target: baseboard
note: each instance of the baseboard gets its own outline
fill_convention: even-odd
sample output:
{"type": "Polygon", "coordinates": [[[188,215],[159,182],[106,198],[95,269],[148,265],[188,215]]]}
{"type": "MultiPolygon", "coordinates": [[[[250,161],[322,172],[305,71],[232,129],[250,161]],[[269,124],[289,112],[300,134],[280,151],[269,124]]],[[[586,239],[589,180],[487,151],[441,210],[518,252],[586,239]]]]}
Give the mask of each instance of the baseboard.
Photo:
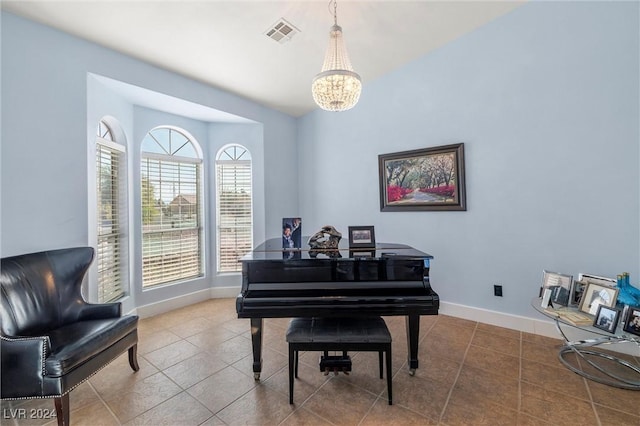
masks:
{"type": "MultiPolygon", "coordinates": [[[[439,314],[452,316],[491,325],[558,339],[561,338],[553,321],[545,318],[537,319],[474,307],[441,301],[440,305],[439,314]]],[[[240,293],[240,287],[233,286],[231,287],[219,287],[203,290],[163,301],[139,307],[136,310],[140,318],[146,318],[197,303],[216,298],[234,298],[240,293]]],[[[636,345],[630,344],[608,345],[607,349],[638,356],[638,349],[636,345]]],[[[593,335],[567,326],[567,337],[572,340],[578,340],[593,337],[593,335]]]]}
{"type": "Polygon", "coordinates": [[[234,286],[229,287],[218,287],[210,289],[211,298],[236,298],[239,294],[242,288],[234,286]]]}
{"type": "Polygon", "coordinates": [[[138,307],[136,310],[140,318],[147,318],[173,310],[211,299],[218,298],[234,298],[240,293],[240,287],[221,287],[202,290],[173,298],[150,304],[138,307]]]}
{"type": "Polygon", "coordinates": [[[560,337],[553,322],[547,319],[542,318],[540,319],[532,318],[479,308],[446,302],[441,301],[439,312],[441,314],[470,320],[482,323],[548,337],[556,338],[560,337]]]}
{"type": "MultiPolygon", "coordinates": [[[[439,314],[447,315],[470,320],[478,322],[557,339],[563,339],[558,331],[554,322],[546,318],[537,319],[478,308],[441,301],[440,305],[439,314]]],[[[569,326],[563,326],[563,331],[569,340],[574,341],[594,338],[593,333],[569,326]]],[[[637,345],[631,342],[606,345],[606,349],[621,353],[637,356],[640,355],[637,345]]]]}
{"type": "MultiPolygon", "coordinates": [[[[553,322],[535,319],[473,307],[441,301],[439,313],[445,315],[466,319],[488,324],[545,336],[557,338],[558,334],[553,322]]],[[[234,298],[240,293],[240,287],[217,287],[207,289],[151,304],[138,307],[137,314],[142,318],[150,317],[210,299],[221,298],[234,298]]]]}

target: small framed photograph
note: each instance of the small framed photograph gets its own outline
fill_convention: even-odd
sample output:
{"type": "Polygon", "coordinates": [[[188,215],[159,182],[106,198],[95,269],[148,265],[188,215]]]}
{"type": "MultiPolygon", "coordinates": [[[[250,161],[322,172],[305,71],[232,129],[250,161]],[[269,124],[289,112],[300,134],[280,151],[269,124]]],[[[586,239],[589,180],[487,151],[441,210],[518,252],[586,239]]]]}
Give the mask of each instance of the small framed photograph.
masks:
{"type": "Polygon", "coordinates": [[[570,305],[575,306],[579,306],[582,296],[586,287],[586,282],[579,280],[573,282],[570,294],[570,305]]]}
{"type": "Polygon", "coordinates": [[[580,273],[577,280],[586,283],[592,283],[612,287],[616,287],[617,283],[616,279],[605,277],[590,274],[580,273]]]}
{"type": "Polygon", "coordinates": [[[610,308],[615,306],[619,289],[607,286],[593,283],[588,283],[586,287],[580,303],[579,310],[592,315],[596,315],[600,304],[610,308]]]}
{"type": "Polygon", "coordinates": [[[348,226],[349,238],[349,249],[360,249],[375,248],[375,239],[374,226],[348,226]]]}
{"type": "Polygon", "coordinates": [[[624,331],[640,336],[640,307],[631,307],[630,305],[627,316],[625,320],[624,331]]]}
{"type": "Polygon", "coordinates": [[[595,327],[606,331],[610,333],[615,333],[619,318],[620,314],[620,310],[616,308],[613,308],[602,305],[599,305],[593,325],[595,327]]]}
{"type": "Polygon", "coordinates": [[[282,218],[282,248],[286,250],[292,250],[299,249],[303,246],[301,245],[302,227],[302,222],[301,218],[297,217],[293,218],[282,218]]]}
{"type": "Polygon", "coordinates": [[[573,281],[573,276],[544,270],[543,275],[542,291],[549,290],[551,291],[546,293],[550,295],[550,302],[564,306],[568,306],[570,301],[570,297],[573,281]]]}

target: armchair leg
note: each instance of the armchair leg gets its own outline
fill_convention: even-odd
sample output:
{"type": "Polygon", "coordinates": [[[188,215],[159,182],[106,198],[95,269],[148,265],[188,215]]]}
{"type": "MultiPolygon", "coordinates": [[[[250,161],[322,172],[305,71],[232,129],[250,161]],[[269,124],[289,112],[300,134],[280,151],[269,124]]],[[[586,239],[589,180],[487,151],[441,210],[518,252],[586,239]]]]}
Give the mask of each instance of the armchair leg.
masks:
{"type": "Polygon", "coordinates": [[[61,397],[55,398],[54,399],[58,424],[58,426],[70,426],[69,397],[69,393],[67,393],[61,397]]]}
{"type": "Polygon", "coordinates": [[[137,357],[137,344],[128,349],[128,353],[129,363],[132,369],[137,372],[140,368],[138,364],[137,357]]]}

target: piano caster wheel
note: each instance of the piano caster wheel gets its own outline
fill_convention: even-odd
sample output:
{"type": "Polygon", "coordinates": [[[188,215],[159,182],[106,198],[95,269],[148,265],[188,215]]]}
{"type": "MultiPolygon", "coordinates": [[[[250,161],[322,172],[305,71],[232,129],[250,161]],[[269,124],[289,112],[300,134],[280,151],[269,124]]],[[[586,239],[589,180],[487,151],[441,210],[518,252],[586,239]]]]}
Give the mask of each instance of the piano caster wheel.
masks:
{"type": "Polygon", "coordinates": [[[410,376],[415,376],[415,373],[416,369],[412,368],[410,368],[409,372],[410,376]]]}
{"type": "Polygon", "coordinates": [[[254,380],[256,381],[260,381],[260,372],[254,372],[254,380]]]}

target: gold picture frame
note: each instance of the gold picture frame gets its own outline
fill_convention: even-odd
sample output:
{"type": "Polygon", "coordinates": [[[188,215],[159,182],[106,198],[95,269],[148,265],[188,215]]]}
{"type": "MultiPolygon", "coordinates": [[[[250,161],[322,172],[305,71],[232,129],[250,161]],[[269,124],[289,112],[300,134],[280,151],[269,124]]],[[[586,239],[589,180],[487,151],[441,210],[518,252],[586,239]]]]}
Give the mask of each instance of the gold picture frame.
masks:
{"type": "Polygon", "coordinates": [[[610,308],[615,306],[619,289],[590,282],[586,287],[580,302],[579,309],[581,311],[594,316],[597,314],[599,306],[603,305],[610,308]]]}

